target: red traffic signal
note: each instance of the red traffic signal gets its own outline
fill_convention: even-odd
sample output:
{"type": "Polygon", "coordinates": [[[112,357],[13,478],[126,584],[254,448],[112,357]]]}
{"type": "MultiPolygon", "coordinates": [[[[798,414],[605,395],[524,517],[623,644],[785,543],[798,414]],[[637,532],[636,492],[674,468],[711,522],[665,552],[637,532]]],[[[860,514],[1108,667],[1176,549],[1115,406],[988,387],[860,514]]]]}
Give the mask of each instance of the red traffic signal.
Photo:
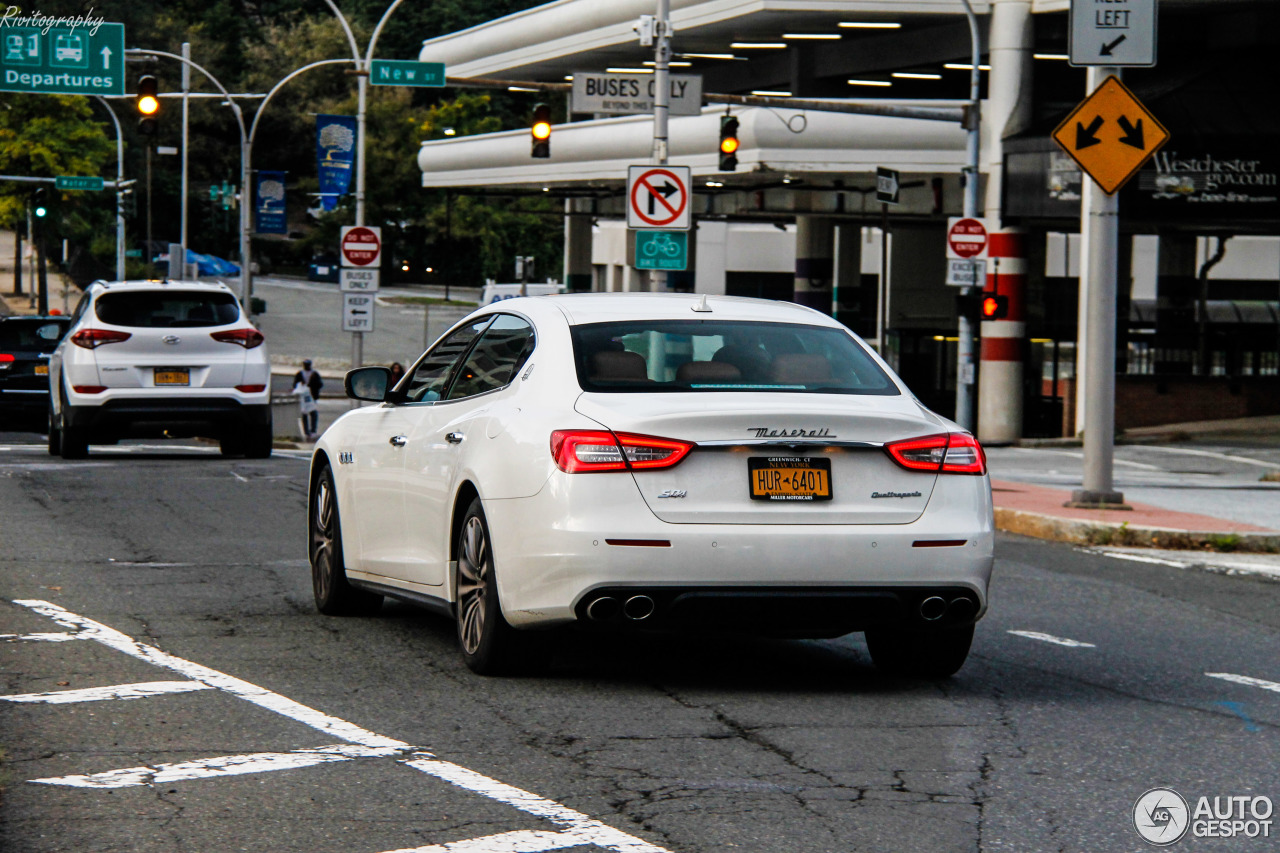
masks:
{"type": "Polygon", "coordinates": [[[1004,319],[1008,313],[1008,297],[994,292],[987,292],[983,294],[981,305],[981,316],[983,320],[997,320],[1004,319]]]}
{"type": "Polygon", "coordinates": [[[550,140],[552,128],[549,105],[544,104],[537,104],[534,109],[533,118],[531,126],[531,158],[550,158],[550,140]]]}

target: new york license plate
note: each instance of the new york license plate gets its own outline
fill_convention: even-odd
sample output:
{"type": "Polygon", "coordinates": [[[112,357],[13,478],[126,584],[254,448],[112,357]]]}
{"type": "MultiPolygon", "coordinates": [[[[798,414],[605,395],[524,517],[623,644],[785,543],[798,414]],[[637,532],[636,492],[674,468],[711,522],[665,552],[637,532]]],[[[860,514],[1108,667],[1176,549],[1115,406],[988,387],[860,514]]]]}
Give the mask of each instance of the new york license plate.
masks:
{"type": "Polygon", "coordinates": [[[34,370],[34,375],[48,375],[49,368],[47,364],[38,364],[40,365],[35,365],[34,370]]]}
{"type": "Polygon", "coordinates": [[[155,386],[170,385],[186,386],[189,385],[189,372],[187,369],[165,368],[155,368],[154,375],[154,382],[155,386]]]}
{"type": "Polygon", "coordinates": [[[832,499],[830,459],[819,457],[749,457],[748,462],[750,485],[750,497],[754,500],[787,501],[813,501],[828,500],[832,499]]]}

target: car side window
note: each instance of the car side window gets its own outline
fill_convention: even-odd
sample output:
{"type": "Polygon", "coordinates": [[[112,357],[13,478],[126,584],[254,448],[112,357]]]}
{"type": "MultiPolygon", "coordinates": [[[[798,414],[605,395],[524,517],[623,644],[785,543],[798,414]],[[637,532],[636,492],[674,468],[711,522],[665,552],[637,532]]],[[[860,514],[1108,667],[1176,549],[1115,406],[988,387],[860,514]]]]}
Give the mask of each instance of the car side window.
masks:
{"type": "Polygon", "coordinates": [[[494,318],[486,316],[455,330],[425,354],[411,370],[405,381],[403,402],[411,403],[436,401],[442,399],[455,368],[468,353],[472,345],[494,318]]]}
{"type": "Polygon", "coordinates": [[[447,400],[460,399],[503,387],[508,384],[532,352],[534,341],[534,330],[527,321],[519,317],[504,314],[497,317],[470,352],[449,389],[447,400]]]}

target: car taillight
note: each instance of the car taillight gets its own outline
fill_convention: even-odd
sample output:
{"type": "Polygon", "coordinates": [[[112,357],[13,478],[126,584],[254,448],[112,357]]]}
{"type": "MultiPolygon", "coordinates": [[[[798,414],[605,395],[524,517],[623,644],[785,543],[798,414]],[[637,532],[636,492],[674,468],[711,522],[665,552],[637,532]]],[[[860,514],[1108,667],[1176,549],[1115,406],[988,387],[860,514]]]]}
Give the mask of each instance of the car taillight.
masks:
{"type": "Polygon", "coordinates": [[[79,385],[73,386],[73,390],[77,393],[82,394],[98,394],[107,390],[106,386],[90,385],[79,385]]]}
{"type": "Polygon", "coordinates": [[[15,357],[11,354],[0,353],[0,370],[6,370],[10,368],[15,359],[15,357]]]}
{"type": "Polygon", "coordinates": [[[265,390],[266,386],[263,384],[243,384],[235,386],[236,390],[246,393],[259,393],[265,390]]]}
{"type": "Polygon", "coordinates": [[[132,334],[115,330],[87,328],[78,331],[70,337],[72,343],[83,348],[94,349],[102,345],[126,341],[130,338],[132,334]]]}
{"type": "Polygon", "coordinates": [[[951,433],[888,443],[885,448],[893,460],[903,467],[912,470],[946,473],[971,474],[986,474],[985,455],[976,439],[967,433],[951,433]]]}
{"type": "Polygon", "coordinates": [[[557,430],[551,434],[551,451],[558,467],[567,473],[666,468],[676,465],[696,445],[683,441],[625,433],[591,430],[557,430]]]}
{"type": "Polygon", "coordinates": [[[235,344],[249,349],[259,346],[265,341],[262,333],[256,329],[250,328],[248,329],[237,329],[211,333],[211,337],[217,341],[235,344]]]}

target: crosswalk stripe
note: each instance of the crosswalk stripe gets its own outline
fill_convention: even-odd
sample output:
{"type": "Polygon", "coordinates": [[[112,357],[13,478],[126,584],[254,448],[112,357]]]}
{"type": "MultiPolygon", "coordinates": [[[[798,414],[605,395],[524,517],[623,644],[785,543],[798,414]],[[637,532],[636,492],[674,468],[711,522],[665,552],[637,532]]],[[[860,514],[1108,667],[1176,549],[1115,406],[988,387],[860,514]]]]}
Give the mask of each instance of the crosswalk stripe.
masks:
{"type": "Polygon", "coordinates": [[[59,704],[120,699],[135,699],[151,696],[212,689],[209,685],[193,681],[160,681],[58,691],[0,696],[0,700],[12,702],[59,704]]]}

